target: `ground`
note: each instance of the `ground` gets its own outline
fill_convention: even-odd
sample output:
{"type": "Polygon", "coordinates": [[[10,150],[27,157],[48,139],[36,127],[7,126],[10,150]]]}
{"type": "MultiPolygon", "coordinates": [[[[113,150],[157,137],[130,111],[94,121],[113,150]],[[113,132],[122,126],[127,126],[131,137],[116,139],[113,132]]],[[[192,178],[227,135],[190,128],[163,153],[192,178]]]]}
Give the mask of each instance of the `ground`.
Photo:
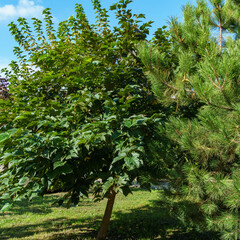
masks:
{"type": "MultiPolygon", "coordinates": [[[[106,204],[106,200],[99,202],[93,202],[91,198],[83,200],[79,205],[67,209],[63,207],[55,206],[50,205],[63,193],[46,195],[44,198],[37,198],[30,203],[26,201],[19,202],[9,211],[0,215],[0,240],[47,240],[94,239],[97,233],[106,204]]],[[[112,220],[108,234],[108,239],[114,240],[135,239],[169,239],[173,240],[177,239],[188,240],[214,239],[209,233],[201,234],[191,229],[185,229],[181,227],[179,222],[174,219],[170,216],[169,211],[162,203],[162,190],[153,190],[150,192],[145,190],[135,189],[132,195],[125,197],[118,193],[113,211],[112,220]]]]}

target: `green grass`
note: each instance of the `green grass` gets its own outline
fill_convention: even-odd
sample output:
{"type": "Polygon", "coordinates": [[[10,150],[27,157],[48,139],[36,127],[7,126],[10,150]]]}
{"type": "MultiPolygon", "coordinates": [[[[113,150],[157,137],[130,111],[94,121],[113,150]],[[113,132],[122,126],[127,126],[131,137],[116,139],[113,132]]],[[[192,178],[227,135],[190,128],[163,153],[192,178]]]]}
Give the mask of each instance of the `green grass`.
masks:
{"type": "MultiPolygon", "coordinates": [[[[48,195],[43,198],[37,198],[30,203],[26,201],[18,202],[10,211],[0,215],[0,240],[27,240],[31,239],[40,240],[82,239],[94,239],[97,233],[106,204],[106,200],[95,203],[89,199],[80,202],[78,206],[67,209],[63,207],[51,206],[61,193],[48,195]]],[[[126,197],[118,193],[113,211],[112,219],[108,235],[108,239],[116,240],[131,239],[185,239],[183,240],[192,239],[214,239],[206,234],[197,233],[196,231],[183,229],[178,222],[169,215],[169,210],[160,203],[161,191],[155,190],[151,192],[135,189],[134,194],[126,197]]]]}

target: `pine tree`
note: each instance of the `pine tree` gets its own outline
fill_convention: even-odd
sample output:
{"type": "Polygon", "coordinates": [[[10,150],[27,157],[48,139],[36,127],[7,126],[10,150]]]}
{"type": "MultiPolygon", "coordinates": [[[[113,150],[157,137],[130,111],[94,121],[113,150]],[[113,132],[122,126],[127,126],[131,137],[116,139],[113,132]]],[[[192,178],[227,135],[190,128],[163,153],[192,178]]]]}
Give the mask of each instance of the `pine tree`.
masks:
{"type": "Polygon", "coordinates": [[[240,21],[239,1],[208,0],[209,2],[198,0],[196,6],[188,4],[183,8],[184,22],[180,23],[177,19],[171,19],[169,28],[171,44],[168,50],[164,51],[155,44],[143,44],[139,46],[140,55],[149,73],[153,90],[159,101],[169,106],[175,106],[176,113],[169,118],[169,122],[166,129],[167,136],[177,144],[187,158],[181,166],[181,181],[172,179],[172,189],[180,198],[182,202],[186,200],[195,203],[198,214],[181,213],[175,208],[175,213],[190,224],[189,217],[194,227],[206,231],[206,229],[220,232],[222,239],[240,239],[239,213],[240,205],[240,135],[239,131],[240,117],[240,101],[239,97],[240,91],[240,54],[239,25],[240,21]],[[198,103],[197,114],[191,116],[182,114],[183,107],[192,107],[194,103],[198,103]],[[174,185],[177,181],[178,185],[174,185]]]}

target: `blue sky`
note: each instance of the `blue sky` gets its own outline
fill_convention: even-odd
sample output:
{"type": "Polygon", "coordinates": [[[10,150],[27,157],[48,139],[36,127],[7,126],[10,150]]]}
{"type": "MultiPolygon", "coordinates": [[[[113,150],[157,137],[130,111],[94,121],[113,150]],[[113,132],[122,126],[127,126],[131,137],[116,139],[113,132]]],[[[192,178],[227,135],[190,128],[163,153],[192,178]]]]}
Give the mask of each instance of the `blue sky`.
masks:
{"type": "MultiPolygon", "coordinates": [[[[15,59],[12,49],[16,44],[14,39],[9,32],[8,25],[11,21],[16,21],[18,17],[24,17],[30,20],[33,17],[41,18],[41,13],[44,8],[51,8],[56,26],[61,21],[66,19],[70,16],[74,14],[74,7],[77,2],[83,4],[84,8],[90,22],[94,22],[94,12],[92,8],[91,0],[0,0],[0,31],[1,35],[0,40],[0,69],[7,66],[11,60],[15,59]]],[[[182,12],[182,6],[189,2],[194,4],[195,0],[134,0],[129,6],[133,11],[133,13],[142,13],[146,15],[146,20],[152,20],[154,23],[150,33],[151,34],[159,27],[166,25],[170,17],[179,17],[181,20],[182,12]]],[[[108,8],[118,0],[102,0],[101,2],[103,7],[108,8]]],[[[115,23],[114,19],[111,19],[111,24],[115,23]]]]}

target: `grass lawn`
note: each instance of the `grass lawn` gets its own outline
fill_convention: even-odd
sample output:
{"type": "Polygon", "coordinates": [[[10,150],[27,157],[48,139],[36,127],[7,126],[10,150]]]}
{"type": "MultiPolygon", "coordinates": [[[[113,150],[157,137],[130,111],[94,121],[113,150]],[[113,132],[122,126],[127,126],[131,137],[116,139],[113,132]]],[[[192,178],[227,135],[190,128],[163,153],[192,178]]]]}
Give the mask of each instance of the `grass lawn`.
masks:
{"type": "MultiPolygon", "coordinates": [[[[79,206],[68,209],[61,207],[51,205],[61,193],[48,195],[43,198],[37,198],[30,203],[26,201],[19,202],[8,212],[0,215],[0,240],[28,240],[32,239],[39,240],[59,240],[64,239],[68,240],[73,239],[94,239],[97,233],[106,204],[106,200],[95,203],[90,199],[86,199],[79,204],[79,206]]],[[[161,204],[161,190],[155,190],[151,192],[143,190],[135,189],[134,194],[126,197],[120,194],[117,195],[113,211],[112,220],[108,234],[108,239],[116,240],[131,239],[180,239],[185,240],[189,239],[196,240],[200,239],[209,240],[215,238],[207,234],[201,234],[194,231],[181,228],[178,222],[169,216],[169,209],[164,208],[161,204]]]]}

